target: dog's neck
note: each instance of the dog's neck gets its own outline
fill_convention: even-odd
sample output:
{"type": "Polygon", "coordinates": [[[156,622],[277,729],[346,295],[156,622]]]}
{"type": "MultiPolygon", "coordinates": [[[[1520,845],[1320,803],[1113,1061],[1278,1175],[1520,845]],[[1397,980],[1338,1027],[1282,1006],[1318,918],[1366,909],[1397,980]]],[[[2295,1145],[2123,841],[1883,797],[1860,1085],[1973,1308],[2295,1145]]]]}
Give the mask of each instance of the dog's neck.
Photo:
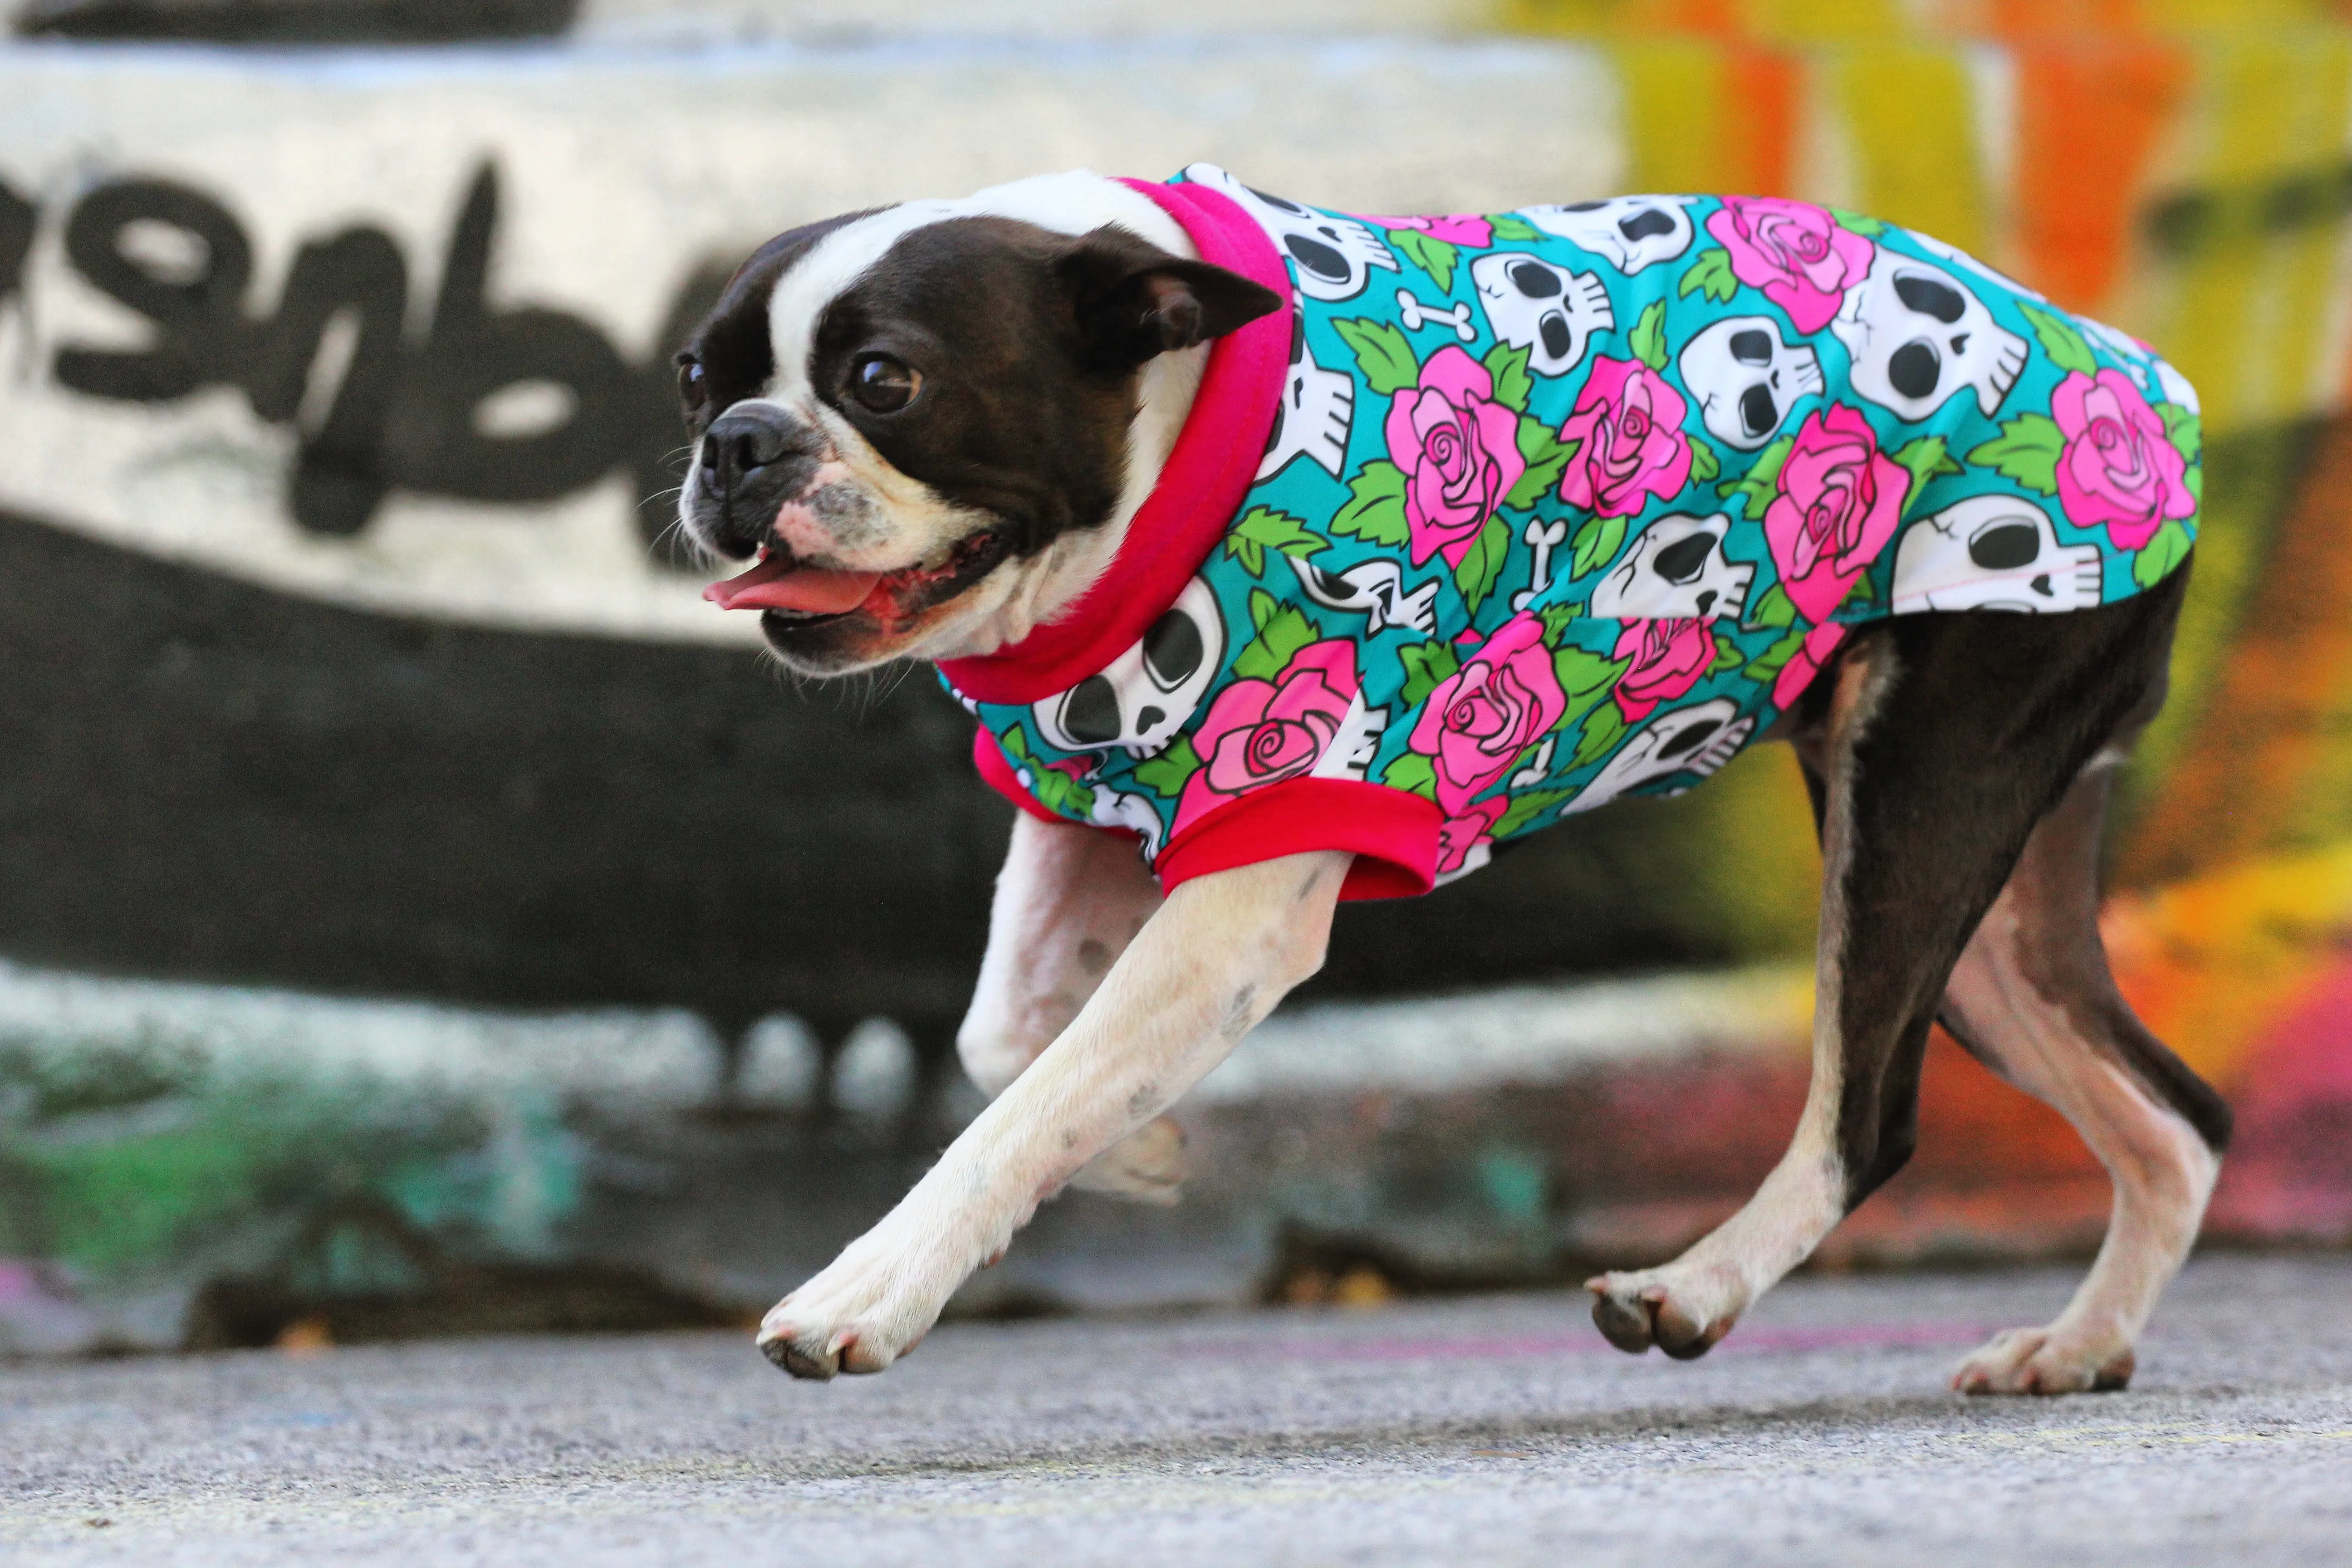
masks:
{"type": "MultiPolygon", "coordinates": [[[[1067,531],[1027,561],[998,572],[971,592],[969,610],[908,654],[920,658],[968,658],[997,653],[1071,611],[1108,570],[1127,539],[1132,521],[1150,497],[1193,405],[1211,349],[1203,344],[1153,357],[1137,374],[1134,414],[1127,431],[1124,476],[1119,500],[1102,526],[1067,531]]],[[[1076,236],[1113,223],[1177,256],[1197,260],[1199,250],[1181,225],[1150,198],[1118,181],[1083,171],[1031,178],[980,192],[954,206],[961,211],[1019,218],[1055,232],[1076,236]]]]}

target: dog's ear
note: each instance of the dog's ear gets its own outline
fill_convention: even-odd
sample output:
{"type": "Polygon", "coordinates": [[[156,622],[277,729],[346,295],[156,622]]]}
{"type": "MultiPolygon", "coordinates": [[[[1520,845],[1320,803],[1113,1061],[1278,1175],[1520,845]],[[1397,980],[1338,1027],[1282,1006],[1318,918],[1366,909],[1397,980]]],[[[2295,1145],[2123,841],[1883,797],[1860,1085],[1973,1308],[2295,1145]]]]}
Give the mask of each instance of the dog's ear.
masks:
{"type": "Polygon", "coordinates": [[[1073,308],[1077,331],[1089,362],[1097,368],[1131,369],[1163,353],[1211,341],[1283,307],[1281,295],[1237,273],[1203,262],[1181,258],[1116,226],[1107,226],[1075,239],[1057,259],[1056,271],[1073,308]]]}

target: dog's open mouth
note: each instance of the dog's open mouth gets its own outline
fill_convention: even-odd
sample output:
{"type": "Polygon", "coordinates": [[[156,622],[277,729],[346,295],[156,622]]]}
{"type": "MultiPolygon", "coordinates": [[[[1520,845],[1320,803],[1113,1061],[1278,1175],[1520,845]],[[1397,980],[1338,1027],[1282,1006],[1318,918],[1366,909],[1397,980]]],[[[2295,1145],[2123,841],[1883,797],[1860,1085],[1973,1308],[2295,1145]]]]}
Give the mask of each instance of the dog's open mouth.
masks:
{"type": "Polygon", "coordinates": [[[896,621],[950,598],[985,574],[1004,553],[1003,536],[991,530],[961,539],[937,558],[892,572],[845,571],[808,565],[782,549],[764,545],[751,570],[706,587],[703,597],[724,610],[758,609],[795,626],[835,620],[863,610],[884,621],[896,621]]]}

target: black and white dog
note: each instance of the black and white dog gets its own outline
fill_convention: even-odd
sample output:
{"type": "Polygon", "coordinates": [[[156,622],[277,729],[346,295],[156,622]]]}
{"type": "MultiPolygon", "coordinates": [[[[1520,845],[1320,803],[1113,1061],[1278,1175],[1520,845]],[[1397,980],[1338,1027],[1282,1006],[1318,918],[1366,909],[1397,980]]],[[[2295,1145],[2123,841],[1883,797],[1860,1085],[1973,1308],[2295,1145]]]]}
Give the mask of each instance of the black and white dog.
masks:
{"type": "MultiPolygon", "coordinates": [[[[2073,1301],[2053,1323],[2002,1333],[1959,1365],[1954,1385],[1969,1392],[2062,1392],[2121,1386],[2133,1372],[2133,1342],[2194,1239],[2230,1129],[2227,1108],[2133,1017],[2113,984],[2095,921],[2097,849],[2113,774],[2163,700],[2169,644],[2188,572],[2179,569],[2146,594],[2064,615],[1916,613],[1871,623],[1845,639],[1780,722],[1807,776],[1824,857],[1812,1088],[1788,1153],[1742,1210],[1670,1265],[1591,1280],[1595,1321],[1620,1348],[1699,1356],[1911,1152],[1922,1050],[1937,1019],[1993,1071],[2062,1110],[2107,1166],[2116,1194],[2106,1242],[2073,1301]]],[[[688,535],[714,554],[755,565],[717,597],[761,608],[766,638],[792,669],[832,676],[899,658],[964,658],[1014,645],[1072,605],[1113,563],[1187,421],[1213,340],[1281,305],[1268,289],[1207,263],[1169,213],[1122,183],[1081,173],[1022,181],[962,201],[911,203],[800,227],[770,241],[740,271],[680,363],[680,387],[698,447],[679,508],[688,535]]],[[[1001,1254],[1037,1205],[1067,1184],[1169,1202],[1182,1176],[1182,1138],[1164,1112],[1320,963],[1349,855],[1324,850],[1237,865],[1160,890],[1126,837],[1021,816],[997,889],[990,943],[959,1049],[991,1103],[890,1215],[766,1315],[760,1343],[794,1376],[879,1372],[918,1343],[960,1282],[1001,1254]]]]}

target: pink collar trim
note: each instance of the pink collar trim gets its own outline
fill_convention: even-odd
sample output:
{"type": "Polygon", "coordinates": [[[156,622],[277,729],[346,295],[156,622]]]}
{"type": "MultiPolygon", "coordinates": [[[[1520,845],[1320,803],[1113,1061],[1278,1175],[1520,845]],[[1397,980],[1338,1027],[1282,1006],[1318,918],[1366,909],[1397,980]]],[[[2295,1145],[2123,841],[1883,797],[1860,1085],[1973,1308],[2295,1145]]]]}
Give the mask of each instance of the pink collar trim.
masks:
{"type": "MultiPolygon", "coordinates": [[[[1213,344],[1199,394],[1156,486],[1132,521],[1126,539],[1107,573],[1060,618],[1037,627],[1018,643],[982,657],[939,661],[954,689],[971,700],[1000,703],[1029,703],[1076,686],[1132,646],[1171,605],[1223,536],[1249,488],[1269,437],[1288,365],[1293,329],[1290,310],[1255,320],[1213,344]]],[[[1204,260],[1232,269],[1291,300],[1292,283],[1284,262],[1262,229],[1233,200],[1200,184],[1165,184],[1127,180],[1120,182],[1151,198],[1185,227],[1204,260]]]]}

